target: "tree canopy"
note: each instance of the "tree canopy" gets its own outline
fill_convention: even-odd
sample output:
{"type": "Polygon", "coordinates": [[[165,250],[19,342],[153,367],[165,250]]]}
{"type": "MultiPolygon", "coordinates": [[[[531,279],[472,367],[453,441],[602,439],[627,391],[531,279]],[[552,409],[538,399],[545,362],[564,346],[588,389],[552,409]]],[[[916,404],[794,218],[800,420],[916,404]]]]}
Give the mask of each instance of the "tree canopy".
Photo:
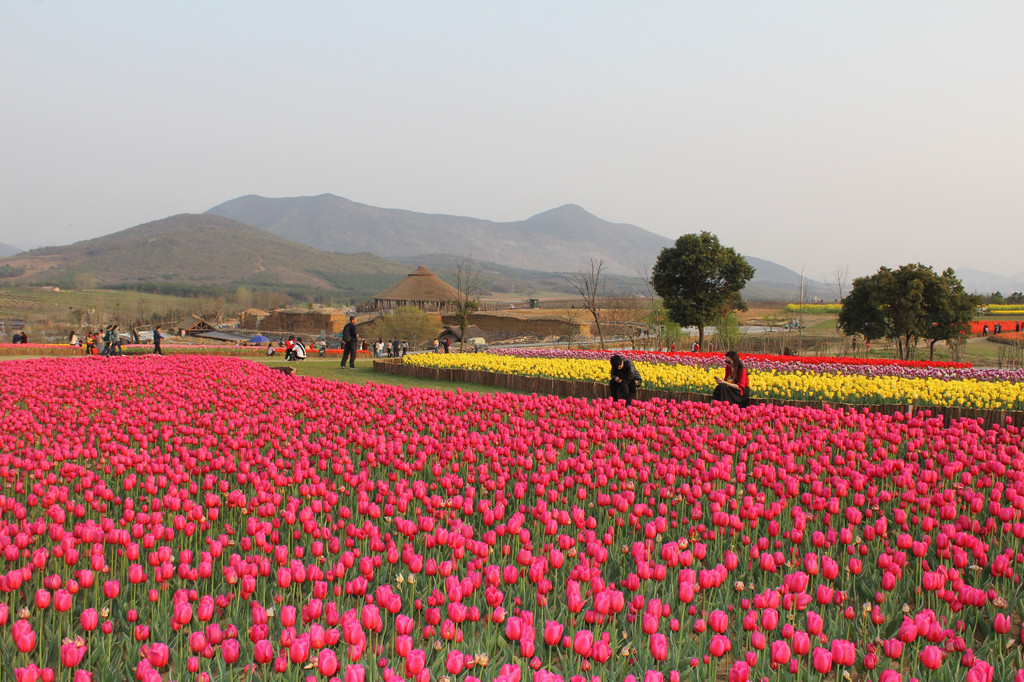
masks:
{"type": "Polygon", "coordinates": [[[665,308],[671,320],[684,327],[695,326],[698,330],[699,342],[703,347],[705,327],[732,310],[743,310],[747,307],[739,293],[754,274],[754,268],[732,248],[722,246],[716,236],[703,230],[700,234],[689,234],[679,237],[673,246],[663,249],[653,269],[652,282],[655,292],[663,299],[665,308]]]}
{"type": "Polygon", "coordinates": [[[967,294],[953,270],[948,268],[939,275],[931,267],[918,264],[906,264],[895,270],[883,266],[873,275],[855,279],[850,294],[844,299],[838,322],[847,335],[860,334],[867,339],[886,338],[896,341],[899,356],[908,360],[912,346],[921,338],[929,340],[930,352],[934,354],[934,345],[939,341],[953,341],[969,328],[974,309],[979,303],[978,297],[967,294]]]}
{"type": "Polygon", "coordinates": [[[376,336],[386,339],[407,339],[414,348],[437,335],[439,328],[434,318],[426,312],[414,306],[400,306],[387,314],[377,318],[373,323],[369,336],[376,336]]]}

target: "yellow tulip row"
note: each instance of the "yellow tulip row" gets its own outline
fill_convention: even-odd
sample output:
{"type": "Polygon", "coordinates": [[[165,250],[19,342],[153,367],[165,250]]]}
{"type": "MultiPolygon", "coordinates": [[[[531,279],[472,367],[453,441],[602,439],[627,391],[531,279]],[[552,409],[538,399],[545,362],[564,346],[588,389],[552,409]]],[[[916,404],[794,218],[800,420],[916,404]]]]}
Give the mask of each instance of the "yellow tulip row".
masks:
{"type": "MultiPolygon", "coordinates": [[[[803,372],[751,371],[750,376],[751,396],[769,399],[823,401],[838,403],[928,405],[977,409],[1024,410],[1024,387],[1014,382],[991,382],[972,380],[945,380],[934,378],[906,378],[890,376],[869,377],[860,375],[820,374],[803,372]]],[[[473,353],[469,354],[419,354],[408,356],[403,361],[417,366],[474,370],[575,381],[604,382],[609,379],[609,363],[603,360],[526,358],[473,353]]],[[[646,388],[690,392],[712,392],[715,385],[714,377],[722,375],[722,370],[676,365],[634,362],[646,388]]]]}

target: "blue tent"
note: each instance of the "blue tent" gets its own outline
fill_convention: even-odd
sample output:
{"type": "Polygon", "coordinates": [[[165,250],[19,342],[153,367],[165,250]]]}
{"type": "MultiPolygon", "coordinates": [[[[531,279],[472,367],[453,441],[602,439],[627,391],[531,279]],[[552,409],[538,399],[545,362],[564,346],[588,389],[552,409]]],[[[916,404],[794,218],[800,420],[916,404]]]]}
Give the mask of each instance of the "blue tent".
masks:
{"type": "Polygon", "coordinates": [[[271,340],[267,337],[262,335],[256,335],[249,339],[248,343],[265,343],[271,340]]]}

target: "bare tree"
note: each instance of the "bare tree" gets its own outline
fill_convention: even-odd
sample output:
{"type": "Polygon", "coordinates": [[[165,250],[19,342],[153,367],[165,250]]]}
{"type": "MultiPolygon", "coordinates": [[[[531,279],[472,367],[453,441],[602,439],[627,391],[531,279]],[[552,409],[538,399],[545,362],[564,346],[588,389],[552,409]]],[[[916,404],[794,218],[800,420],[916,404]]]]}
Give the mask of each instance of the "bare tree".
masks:
{"type": "Polygon", "coordinates": [[[831,287],[836,291],[839,303],[843,300],[843,294],[848,282],[849,276],[849,265],[837,266],[830,276],[826,277],[826,280],[829,281],[831,287]]]}
{"type": "Polygon", "coordinates": [[[584,308],[590,312],[594,319],[597,328],[601,349],[605,350],[605,346],[600,316],[600,304],[604,296],[605,281],[604,277],[605,265],[603,259],[596,260],[591,258],[589,262],[589,271],[580,271],[569,273],[566,277],[568,282],[583,300],[584,308]]]}
{"type": "Polygon", "coordinates": [[[458,292],[456,300],[452,302],[456,319],[460,332],[460,353],[464,350],[466,330],[469,325],[470,315],[481,307],[479,299],[482,294],[481,272],[470,255],[457,258],[456,263],[456,284],[455,288],[458,292]]]}
{"type": "Polygon", "coordinates": [[[566,324],[566,329],[567,349],[571,349],[573,341],[580,334],[579,327],[580,317],[582,312],[581,308],[572,307],[566,310],[564,320],[566,324]]]}
{"type": "Polygon", "coordinates": [[[644,331],[647,327],[647,323],[649,311],[644,298],[633,296],[617,296],[606,298],[603,303],[604,323],[611,330],[618,334],[625,336],[629,341],[632,348],[637,349],[639,344],[644,342],[644,331]]]}

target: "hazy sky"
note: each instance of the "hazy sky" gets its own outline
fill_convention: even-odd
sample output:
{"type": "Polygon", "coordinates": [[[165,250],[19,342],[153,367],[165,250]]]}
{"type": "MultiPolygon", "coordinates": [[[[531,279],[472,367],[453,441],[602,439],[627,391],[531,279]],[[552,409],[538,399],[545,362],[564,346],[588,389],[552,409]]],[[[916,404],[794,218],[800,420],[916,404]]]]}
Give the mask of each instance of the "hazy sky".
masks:
{"type": "Polygon", "coordinates": [[[630,223],[670,237],[707,229],[745,254],[772,260],[817,278],[846,264],[854,275],[909,262],[982,269],[1011,276],[1024,270],[1024,2],[1008,2],[614,2],[417,2],[4,0],[0,8],[0,241],[22,246],[71,243],[182,212],[201,212],[239,195],[302,196],[329,192],[370,205],[515,221],[572,202],[607,220],[630,223]]]}

